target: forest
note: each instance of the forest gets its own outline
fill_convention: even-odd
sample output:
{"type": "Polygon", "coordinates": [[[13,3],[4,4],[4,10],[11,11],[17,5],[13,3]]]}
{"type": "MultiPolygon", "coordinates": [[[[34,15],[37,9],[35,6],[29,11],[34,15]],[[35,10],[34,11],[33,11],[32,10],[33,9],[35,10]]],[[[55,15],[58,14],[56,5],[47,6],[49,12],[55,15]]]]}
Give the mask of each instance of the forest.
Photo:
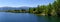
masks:
{"type": "Polygon", "coordinates": [[[9,10],[5,12],[17,12],[21,13],[19,12],[27,13],[31,13],[36,14],[40,16],[40,15],[45,16],[60,16],[60,0],[56,0],[51,4],[50,2],[48,5],[44,5],[40,6],[39,4],[36,8],[29,8],[29,10],[23,10],[25,9],[19,10],[9,10]]]}

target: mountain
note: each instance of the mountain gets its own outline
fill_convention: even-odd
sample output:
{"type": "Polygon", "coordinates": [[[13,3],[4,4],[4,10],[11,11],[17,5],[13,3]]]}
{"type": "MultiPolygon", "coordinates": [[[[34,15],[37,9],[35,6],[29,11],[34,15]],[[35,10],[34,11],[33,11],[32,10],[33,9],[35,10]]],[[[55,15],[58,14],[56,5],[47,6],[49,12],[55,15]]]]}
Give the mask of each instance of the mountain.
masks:
{"type": "Polygon", "coordinates": [[[31,7],[0,7],[0,10],[18,10],[23,9],[27,10],[31,7]]]}

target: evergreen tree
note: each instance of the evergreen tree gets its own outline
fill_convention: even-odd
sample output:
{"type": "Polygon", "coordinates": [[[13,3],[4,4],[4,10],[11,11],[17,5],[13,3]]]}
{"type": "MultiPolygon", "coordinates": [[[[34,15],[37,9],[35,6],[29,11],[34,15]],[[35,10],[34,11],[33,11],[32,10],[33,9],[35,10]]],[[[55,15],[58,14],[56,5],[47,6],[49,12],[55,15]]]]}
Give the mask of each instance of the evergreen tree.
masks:
{"type": "Polygon", "coordinates": [[[52,8],[51,3],[49,3],[48,8],[48,16],[51,16],[52,8]]]}

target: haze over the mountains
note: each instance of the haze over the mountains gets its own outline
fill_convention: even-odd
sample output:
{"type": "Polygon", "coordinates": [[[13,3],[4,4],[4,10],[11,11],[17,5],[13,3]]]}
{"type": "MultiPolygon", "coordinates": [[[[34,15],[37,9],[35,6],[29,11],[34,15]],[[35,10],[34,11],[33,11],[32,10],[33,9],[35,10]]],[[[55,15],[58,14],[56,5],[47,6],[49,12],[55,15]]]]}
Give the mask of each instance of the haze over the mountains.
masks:
{"type": "Polygon", "coordinates": [[[0,7],[0,10],[18,10],[23,9],[27,10],[31,7],[22,6],[24,7],[0,7]]]}

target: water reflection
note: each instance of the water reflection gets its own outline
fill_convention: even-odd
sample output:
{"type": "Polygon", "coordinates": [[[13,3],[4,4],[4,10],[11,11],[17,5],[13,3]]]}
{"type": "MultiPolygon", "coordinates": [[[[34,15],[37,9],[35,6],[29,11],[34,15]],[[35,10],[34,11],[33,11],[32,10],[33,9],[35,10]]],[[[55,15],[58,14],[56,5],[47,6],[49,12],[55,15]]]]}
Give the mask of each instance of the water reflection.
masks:
{"type": "Polygon", "coordinates": [[[40,22],[47,22],[46,18],[44,17],[46,16],[37,16],[37,21],[40,22]]]}
{"type": "Polygon", "coordinates": [[[54,17],[48,16],[47,19],[48,22],[60,22],[60,17],[54,17]]]}
{"type": "Polygon", "coordinates": [[[56,17],[48,16],[37,16],[37,22],[60,22],[60,17],[56,17]]]}
{"type": "Polygon", "coordinates": [[[56,17],[48,16],[38,16],[33,14],[25,13],[10,13],[0,12],[0,22],[60,22],[60,17],[56,17]]]}
{"type": "Polygon", "coordinates": [[[60,17],[55,17],[55,21],[53,22],[60,22],[60,17]]]}

